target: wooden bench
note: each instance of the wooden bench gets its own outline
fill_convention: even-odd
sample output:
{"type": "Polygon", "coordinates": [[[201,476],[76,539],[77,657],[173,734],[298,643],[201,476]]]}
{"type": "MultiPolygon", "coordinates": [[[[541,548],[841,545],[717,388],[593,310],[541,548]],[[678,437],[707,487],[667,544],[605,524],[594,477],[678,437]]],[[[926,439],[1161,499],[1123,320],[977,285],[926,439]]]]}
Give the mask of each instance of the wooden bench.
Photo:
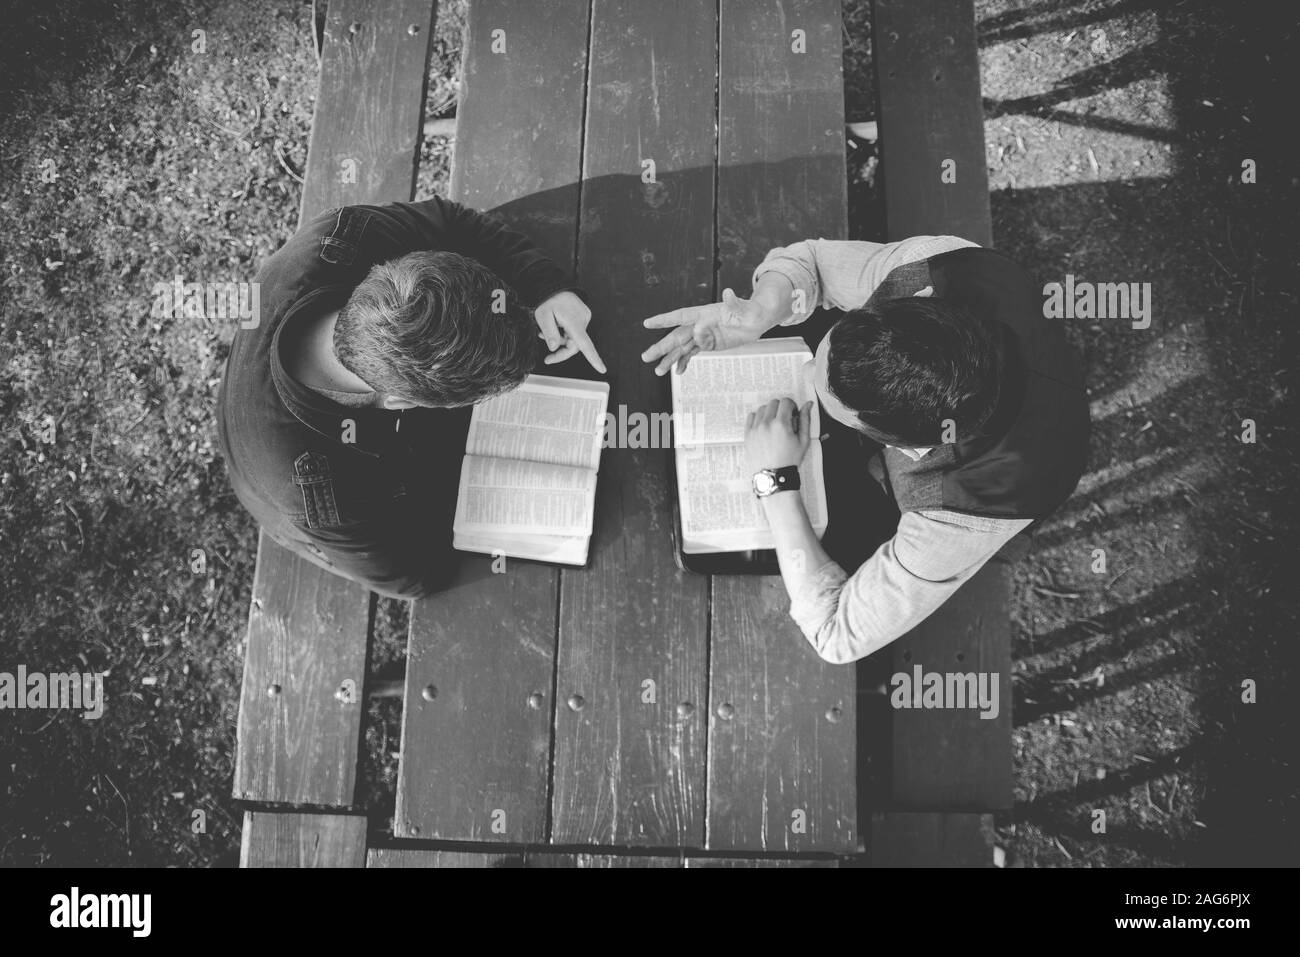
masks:
{"type": "MultiPolygon", "coordinates": [[[[262,533],[259,542],[240,704],[234,795],[240,800],[347,808],[354,805],[371,601],[367,589],[322,570],[278,545],[262,533]]],[[[335,206],[411,199],[413,193],[423,111],[424,81],[432,39],[436,0],[404,0],[380,5],[372,0],[331,0],[327,14],[318,90],[299,223],[335,206]]]]}
{"type": "MultiPolygon", "coordinates": [[[[353,808],[370,599],[362,588],[330,576],[263,539],[259,552],[240,717],[235,797],[260,804],[245,821],[244,864],[301,863],[305,846],[327,864],[379,866],[626,866],[808,865],[861,860],[868,838],[859,831],[857,683],[854,669],[820,662],[791,621],[778,577],[701,577],[681,572],[673,561],[668,449],[607,449],[602,459],[591,567],[565,570],[513,560],[497,575],[488,559],[466,556],[454,586],[412,606],[393,837],[405,840],[396,850],[340,812],[353,808]]],[[[846,185],[839,0],[676,0],[653,5],[634,0],[477,0],[470,6],[451,186],[452,198],[515,223],[584,285],[594,313],[592,333],[610,369],[611,407],[649,413],[667,409],[667,385],[638,360],[655,336],[640,325],[648,315],[748,288],[749,273],[771,247],[804,238],[846,236],[846,185]]],[[[434,10],[433,0],[405,0],[395,9],[366,0],[330,3],[303,205],[303,217],[333,205],[410,198],[421,125],[421,98],[434,10]],[[342,158],[358,159],[359,183],[342,184],[336,170],[342,158]]],[[[872,817],[870,841],[888,849],[888,860],[977,863],[988,857],[984,831],[962,815],[899,812],[988,808],[918,788],[928,772],[895,763],[893,794],[872,817]]],[[[893,746],[922,764],[962,768],[969,728],[942,728],[939,754],[914,751],[936,738],[933,725],[894,719],[893,746]]],[[[588,375],[576,361],[547,371],[588,375]]]]}
{"type": "MultiPolygon", "coordinates": [[[[926,234],[953,234],[987,246],[992,238],[973,0],[874,0],[873,49],[879,96],[879,128],[887,237],[891,240],[926,234]]],[[[999,714],[995,720],[982,719],[976,710],[895,710],[888,792],[881,803],[891,808],[989,812],[1012,806],[1011,720],[1010,562],[1024,553],[1026,542],[1019,537],[914,631],[892,645],[893,672],[909,671],[919,662],[926,670],[991,672],[1000,675],[999,714]]]]}

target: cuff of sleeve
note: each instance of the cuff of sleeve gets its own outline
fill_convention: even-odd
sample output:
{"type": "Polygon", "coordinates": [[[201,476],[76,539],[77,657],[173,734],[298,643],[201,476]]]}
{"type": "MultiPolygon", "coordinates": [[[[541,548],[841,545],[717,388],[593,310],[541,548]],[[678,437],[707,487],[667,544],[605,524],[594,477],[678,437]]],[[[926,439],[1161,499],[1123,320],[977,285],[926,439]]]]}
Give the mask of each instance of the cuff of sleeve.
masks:
{"type": "Polygon", "coordinates": [[[572,292],[580,298],[585,304],[590,305],[586,291],[574,283],[571,277],[560,274],[542,276],[540,281],[531,281],[527,283],[527,289],[521,289],[517,290],[530,307],[535,308],[558,293],[566,291],[572,292]]]}
{"type": "Polygon", "coordinates": [[[813,640],[827,620],[833,617],[838,606],[839,596],[848,576],[844,569],[831,560],[816,570],[791,597],[790,616],[809,640],[813,640]]]}

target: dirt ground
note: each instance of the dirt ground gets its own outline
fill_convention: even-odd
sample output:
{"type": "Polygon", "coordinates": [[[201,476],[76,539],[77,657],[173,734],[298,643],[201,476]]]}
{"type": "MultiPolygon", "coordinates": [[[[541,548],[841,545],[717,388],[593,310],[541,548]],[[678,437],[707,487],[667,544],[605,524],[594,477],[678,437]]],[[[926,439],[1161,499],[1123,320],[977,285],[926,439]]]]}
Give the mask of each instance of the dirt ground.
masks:
{"type": "MultiPolygon", "coordinates": [[[[1284,4],[1091,0],[1027,3],[977,0],[995,242],[1043,281],[1150,282],[1154,317],[1146,330],[1122,320],[1063,320],[1086,358],[1094,422],[1089,475],[1018,570],[1014,613],[1016,807],[996,822],[1009,867],[1298,863],[1296,709],[1288,700],[1297,676],[1294,539],[1297,175],[1291,136],[1296,20],[1284,4]],[[1254,160],[1256,183],[1242,182],[1245,161],[1254,160]]],[[[151,318],[152,286],[176,275],[247,280],[295,225],[317,73],[310,2],[54,0],[9,4],[0,44],[0,212],[0,670],[107,671],[112,698],[101,721],[62,712],[0,713],[0,865],[204,865],[236,862],[240,821],[230,795],[242,649],[253,571],[255,528],[228,488],[210,414],[232,329],[206,320],[151,318]]],[[[391,808],[400,703],[371,705],[361,794],[378,815],[391,808]]],[[[845,2],[848,119],[873,119],[869,2],[845,2]]],[[[875,147],[850,142],[850,217],[854,238],[882,239],[875,147]]],[[[463,3],[443,0],[427,115],[453,114],[463,3]]],[[[404,606],[380,602],[372,669],[401,666],[404,606]]],[[[422,148],[420,195],[444,189],[450,143],[437,137],[422,148]]]]}

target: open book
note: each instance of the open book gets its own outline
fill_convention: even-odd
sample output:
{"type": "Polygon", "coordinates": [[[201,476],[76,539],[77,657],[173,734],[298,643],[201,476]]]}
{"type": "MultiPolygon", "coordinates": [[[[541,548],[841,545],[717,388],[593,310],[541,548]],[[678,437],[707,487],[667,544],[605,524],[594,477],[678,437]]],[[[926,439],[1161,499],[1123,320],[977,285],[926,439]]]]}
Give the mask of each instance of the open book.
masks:
{"type": "Polygon", "coordinates": [[[752,491],[752,470],[746,462],[743,439],[747,414],[774,397],[791,396],[799,406],[812,399],[812,443],[800,467],[801,495],[817,536],[824,534],[828,523],[817,403],[813,389],[804,379],[801,368],[813,356],[801,338],[775,338],[722,352],[694,354],[684,375],[672,374],[672,395],[675,432],[675,460],[684,552],[692,554],[770,549],[775,546],[760,503],[752,491]]]}
{"type": "Polygon", "coordinates": [[[606,383],[531,374],[521,387],[477,405],[472,412],[453,526],[453,546],[460,550],[575,565],[585,565],[593,526],[595,490],[610,386],[606,383]]]}

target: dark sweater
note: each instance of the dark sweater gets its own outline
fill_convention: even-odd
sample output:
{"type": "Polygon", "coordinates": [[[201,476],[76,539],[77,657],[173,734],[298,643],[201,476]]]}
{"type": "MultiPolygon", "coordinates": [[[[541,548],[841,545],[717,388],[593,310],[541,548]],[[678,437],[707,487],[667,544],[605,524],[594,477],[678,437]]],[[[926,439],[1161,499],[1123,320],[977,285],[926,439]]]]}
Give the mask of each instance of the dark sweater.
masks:
{"type": "Polygon", "coordinates": [[[218,400],[218,436],[236,495],[273,539],[305,558],[383,594],[402,597],[422,596],[442,584],[449,566],[449,520],[462,453],[467,410],[412,409],[403,412],[346,406],[300,383],[286,372],[278,349],[283,328],[338,310],[374,265],[419,250],[447,250],[473,258],[494,272],[532,307],[562,290],[577,290],[570,278],[524,236],[495,219],[439,197],[424,202],[335,208],[309,221],[259,271],[261,314],[255,327],[235,332],[218,400]],[[344,443],[345,421],[351,420],[353,442],[344,443]]]}

